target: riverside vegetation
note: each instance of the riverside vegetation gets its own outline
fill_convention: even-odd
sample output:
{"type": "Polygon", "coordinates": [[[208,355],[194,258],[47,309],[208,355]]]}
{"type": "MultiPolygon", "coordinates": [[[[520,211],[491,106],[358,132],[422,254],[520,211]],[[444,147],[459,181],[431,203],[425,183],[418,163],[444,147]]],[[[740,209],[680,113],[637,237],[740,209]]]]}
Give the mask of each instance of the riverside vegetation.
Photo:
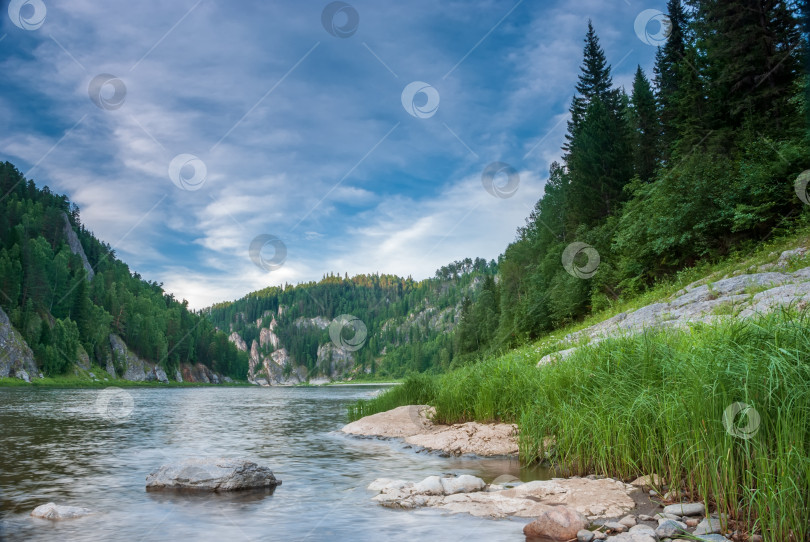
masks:
{"type": "Polygon", "coordinates": [[[773,250],[807,245],[808,215],[803,171],[810,167],[807,125],[807,75],[800,70],[807,53],[795,2],[668,1],[668,41],[658,49],[653,84],[639,67],[630,96],[613,87],[610,69],[593,27],[589,22],[581,74],[572,106],[563,164],[553,163],[543,197],[499,260],[499,280],[492,296],[481,296],[464,314],[455,335],[462,351],[479,360],[441,376],[416,375],[371,401],[360,401],[349,409],[350,420],[411,403],[432,405],[437,423],[504,421],[518,424],[521,460],[528,462],[548,460],[572,474],[598,474],[626,479],[654,473],[664,478],[675,496],[704,501],[709,508],[728,515],[741,532],[764,534],[768,541],[810,541],[810,314],[803,301],[748,319],[735,318],[734,311],[717,311],[715,321],[612,337],[588,345],[584,341],[566,358],[537,367],[543,356],[561,349],[564,336],[624,311],[662,300],[697,279],[715,280],[771,260],[773,250]],[[560,257],[572,242],[582,242],[594,249],[566,264],[560,257]],[[732,417],[726,410],[737,402],[755,408],[732,417]]]}

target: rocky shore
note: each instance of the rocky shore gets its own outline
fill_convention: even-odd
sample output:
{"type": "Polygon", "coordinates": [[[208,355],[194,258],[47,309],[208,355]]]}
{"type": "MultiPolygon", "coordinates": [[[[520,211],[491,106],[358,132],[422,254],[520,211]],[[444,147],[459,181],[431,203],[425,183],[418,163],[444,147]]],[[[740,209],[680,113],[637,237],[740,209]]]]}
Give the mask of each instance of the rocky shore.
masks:
{"type": "MultiPolygon", "coordinates": [[[[608,539],[617,542],[668,542],[680,539],[714,542],[733,540],[761,542],[762,537],[735,532],[727,517],[710,511],[703,502],[677,502],[679,491],[677,487],[662,496],[657,492],[670,489],[657,475],[653,474],[629,482],[597,476],[561,478],[523,483],[512,477],[500,477],[489,484],[474,476],[430,476],[420,481],[397,480],[383,477],[375,480],[366,488],[374,494],[373,501],[387,508],[409,510],[429,508],[452,514],[462,513],[477,517],[497,519],[509,517],[533,519],[522,528],[526,540],[589,542],[608,539]]],[[[411,405],[364,417],[343,427],[343,433],[357,436],[400,439],[411,445],[455,455],[472,454],[483,456],[517,456],[517,427],[510,424],[493,424],[469,423],[449,425],[434,424],[431,420],[434,410],[427,405],[411,405]]]]}
{"type": "Polygon", "coordinates": [[[367,489],[377,494],[371,499],[384,507],[399,509],[433,508],[451,514],[462,513],[495,519],[510,517],[534,519],[523,527],[523,534],[527,539],[554,542],[609,540],[617,542],[666,542],[682,539],[710,542],[724,542],[728,540],[762,540],[757,534],[746,538],[732,530],[727,518],[719,514],[707,514],[707,507],[701,502],[674,503],[665,506],[646,497],[646,480],[641,478],[629,484],[615,479],[592,476],[564,478],[523,483],[514,480],[506,484],[487,484],[481,479],[467,474],[456,477],[430,476],[419,482],[381,478],[371,483],[367,489]]]}

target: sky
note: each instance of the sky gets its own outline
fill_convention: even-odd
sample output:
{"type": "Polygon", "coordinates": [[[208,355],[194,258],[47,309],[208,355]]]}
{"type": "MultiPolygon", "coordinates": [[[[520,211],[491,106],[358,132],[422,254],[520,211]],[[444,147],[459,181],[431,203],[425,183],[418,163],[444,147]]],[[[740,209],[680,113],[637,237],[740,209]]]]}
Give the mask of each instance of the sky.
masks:
{"type": "Polygon", "coordinates": [[[630,90],[637,64],[651,77],[664,0],[560,0],[408,1],[354,0],[350,2],[182,0],[164,1],[4,0],[0,14],[0,158],[11,162],[28,178],[66,195],[81,208],[81,222],[134,270],[198,309],[269,286],[318,280],[326,273],[390,273],[422,280],[444,264],[467,257],[498,259],[541,196],[551,162],[560,160],[569,107],[582,60],[583,38],[591,18],[613,71],[614,85],[630,90]]]}

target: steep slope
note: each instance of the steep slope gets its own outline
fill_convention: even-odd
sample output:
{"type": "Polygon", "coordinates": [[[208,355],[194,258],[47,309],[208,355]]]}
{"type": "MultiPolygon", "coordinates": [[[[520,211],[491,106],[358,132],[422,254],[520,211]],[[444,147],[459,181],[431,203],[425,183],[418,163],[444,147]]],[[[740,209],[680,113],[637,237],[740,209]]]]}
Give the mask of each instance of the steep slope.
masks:
{"type": "Polygon", "coordinates": [[[247,376],[247,355],[240,352],[204,318],[189,311],[186,304],[165,293],[160,284],[146,281],[115,257],[114,251],[81,225],[78,208],[67,199],[24,178],[11,163],[0,163],[0,268],[0,377],[18,376],[24,379],[88,371],[95,365],[99,374],[105,370],[113,377],[136,381],[183,379],[217,382],[225,377],[243,379],[247,376]]]}

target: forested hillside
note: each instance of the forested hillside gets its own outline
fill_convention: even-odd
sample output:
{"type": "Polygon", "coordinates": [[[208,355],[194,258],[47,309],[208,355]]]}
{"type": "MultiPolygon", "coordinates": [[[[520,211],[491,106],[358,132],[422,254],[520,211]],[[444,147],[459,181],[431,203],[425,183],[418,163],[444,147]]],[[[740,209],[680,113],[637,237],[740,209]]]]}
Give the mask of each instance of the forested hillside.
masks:
{"type": "Polygon", "coordinates": [[[756,243],[794,224],[804,205],[793,185],[800,173],[810,167],[810,147],[805,123],[807,75],[801,70],[806,48],[803,43],[797,4],[792,2],[721,2],[669,0],[669,36],[657,53],[654,73],[648,75],[639,66],[631,89],[615,88],[609,64],[593,25],[588,24],[581,72],[572,103],[562,163],[552,163],[545,192],[499,262],[500,279],[494,297],[482,296],[463,323],[460,334],[469,348],[494,350],[520,343],[639,294],[655,282],[701,260],[714,259],[756,243]]]}
{"type": "MultiPolygon", "coordinates": [[[[449,369],[469,349],[459,343],[453,331],[462,314],[471,309],[473,300],[482,295],[493,295],[497,264],[479,258],[467,259],[441,267],[433,278],[420,281],[383,274],[348,276],[328,274],[321,281],[267,288],[250,294],[237,301],[218,304],[205,311],[217,327],[237,335],[252,354],[252,366],[271,356],[285,377],[300,368],[303,375],[345,376],[346,372],[398,377],[410,372],[449,369]],[[340,315],[351,315],[363,324],[356,339],[358,348],[345,348],[331,337],[329,326],[340,315]],[[327,368],[324,364],[338,358],[340,363],[327,368]],[[262,333],[271,334],[272,339],[262,338],[262,333]]],[[[339,330],[348,341],[354,338],[359,330],[347,326],[339,330]]]]}
{"type": "Polygon", "coordinates": [[[218,373],[244,379],[247,373],[247,356],[236,349],[207,319],[189,311],[185,301],[181,302],[163,291],[161,284],[144,280],[116,258],[113,248],[97,239],[81,224],[79,210],[66,196],[53,193],[46,187],[38,188],[32,180],[27,180],[11,163],[0,163],[0,305],[32,350],[41,371],[48,376],[64,374],[86,353],[92,361],[103,367],[111,360],[120,377],[124,371],[123,361],[112,352],[111,333],[120,336],[134,353],[174,375],[181,364],[201,364],[218,373]]]}

